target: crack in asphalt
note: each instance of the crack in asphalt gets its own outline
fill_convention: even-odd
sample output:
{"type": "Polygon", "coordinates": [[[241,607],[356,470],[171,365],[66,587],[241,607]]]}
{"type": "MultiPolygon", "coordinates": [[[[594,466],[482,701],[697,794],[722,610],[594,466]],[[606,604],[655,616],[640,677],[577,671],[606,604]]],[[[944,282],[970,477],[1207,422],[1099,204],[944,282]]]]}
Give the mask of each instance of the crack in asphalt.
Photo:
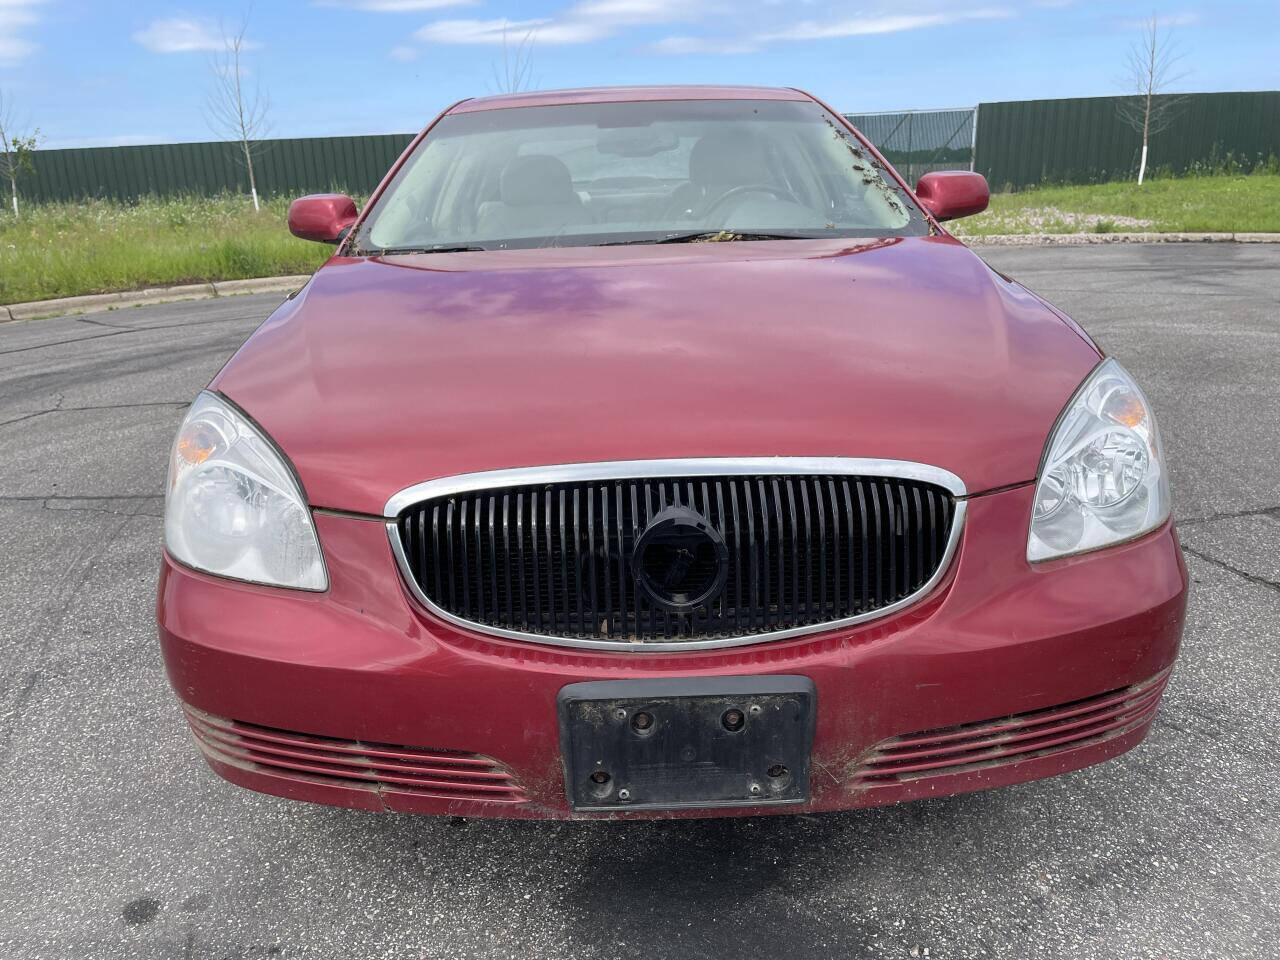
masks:
{"type": "Polygon", "coordinates": [[[179,407],[184,408],[190,405],[190,401],[165,401],[134,403],[90,405],[75,407],[63,407],[59,399],[59,405],[26,414],[7,421],[0,421],[0,427],[6,426],[54,413],[95,411],[121,409],[132,409],[154,407],[179,407]]]}
{"type": "Polygon", "coordinates": [[[117,336],[136,331],[130,328],[96,335],[77,338],[71,338],[4,350],[0,350],[0,356],[14,354],[49,347],[74,343],[90,342],[94,340],[117,336]]]}
{"type": "Polygon", "coordinates": [[[152,494],[118,495],[0,495],[0,503],[34,504],[41,510],[59,513],[86,513],[104,516],[118,516],[125,515],[141,517],[163,518],[164,493],[152,494]],[[53,503],[76,504],[91,504],[96,502],[119,503],[128,507],[123,511],[88,505],[54,507],[53,503]],[[156,511],[142,509],[150,501],[161,509],[156,511]]]}
{"type": "Polygon", "coordinates": [[[81,494],[77,495],[57,494],[15,495],[0,495],[0,502],[72,501],[100,500],[115,501],[122,501],[156,499],[164,498],[163,492],[154,494],[81,494]]]}
{"type": "Polygon", "coordinates": [[[46,509],[52,513],[94,513],[99,516],[110,517],[128,516],[164,518],[164,493],[157,494],[125,494],[106,497],[67,497],[58,494],[53,497],[0,497],[0,503],[35,503],[38,509],[46,509]],[[124,510],[85,506],[77,507],[51,507],[51,503],[92,503],[96,501],[107,503],[133,504],[133,507],[124,510]],[[160,511],[154,512],[142,508],[149,502],[153,502],[160,507],[160,511]]]}
{"type": "MultiPolygon", "coordinates": [[[[49,507],[50,500],[46,500],[41,505],[41,509],[59,513],[87,513],[104,516],[121,516],[121,511],[105,509],[98,507],[78,507],[74,506],[62,507],[49,507]]],[[[158,512],[144,511],[140,509],[135,509],[129,512],[129,516],[148,517],[159,519],[163,519],[163,510],[158,512]]],[[[164,496],[147,498],[158,502],[162,505],[164,496]]],[[[102,498],[83,498],[89,500],[102,498]]],[[[140,503],[143,501],[139,500],[133,502],[140,503]]]]}
{"type": "Polygon", "coordinates": [[[1176,522],[1178,527],[1188,527],[1226,519],[1236,519],[1257,516],[1266,516],[1280,519],[1280,505],[1257,508],[1251,508],[1235,511],[1225,511],[1198,517],[1184,519],[1178,518],[1176,522]]]}
{"type": "Polygon", "coordinates": [[[75,316],[75,322],[119,330],[132,330],[137,328],[121,324],[110,324],[103,321],[83,316],[75,316]]]}
{"type": "Polygon", "coordinates": [[[32,351],[60,345],[83,343],[101,339],[130,334],[181,328],[199,327],[223,323],[240,322],[252,320],[260,322],[264,319],[259,313],[253,315],[166,324],[159,324],[143,327],[123,327],[98,323],[94,324],[109,328],[109,332],[82,337],[63,339],[4,350],[0,350],[0,356],[32,351]]]}
{"type": "Polygon", "coordinates": [[[1267,588],[1276,593],[1280,593],[1280,583],[1246,571],[1214,556],[1183,544],[1181,545],[1183,552],[1236,575],[1248,581],[1267,588]]]}

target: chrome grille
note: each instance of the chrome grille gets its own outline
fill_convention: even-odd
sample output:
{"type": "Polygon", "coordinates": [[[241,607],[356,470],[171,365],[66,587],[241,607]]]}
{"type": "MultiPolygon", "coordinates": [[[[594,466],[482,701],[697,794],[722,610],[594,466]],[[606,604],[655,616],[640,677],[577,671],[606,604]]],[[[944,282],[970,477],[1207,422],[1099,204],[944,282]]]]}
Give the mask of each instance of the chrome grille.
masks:
{"type": "Polygon", "coordinates": [[[950,490],[936,483],[908,477],[789,473],[630,477],[512,485],[453,491],[412,504],[398,513],[392,527],[403,569],[428,604],[450,618],[501,633],[588,645],[672,644],[742,642],[869,617],[900,605],[938,576],[953,544],[958,505],[950,490]],[[671,514],[671,509],[705,524],[709,540],[723,545],[718,551],[660,544],[637,559],[636,548],[651,526],[671,514]],[[679,601],[693,599],[678,589],[686,582],[714,592],[692,607],[666,601],[666,588],[679,601]],[[709,564],[723,566],[719,582],[709,564]]]}

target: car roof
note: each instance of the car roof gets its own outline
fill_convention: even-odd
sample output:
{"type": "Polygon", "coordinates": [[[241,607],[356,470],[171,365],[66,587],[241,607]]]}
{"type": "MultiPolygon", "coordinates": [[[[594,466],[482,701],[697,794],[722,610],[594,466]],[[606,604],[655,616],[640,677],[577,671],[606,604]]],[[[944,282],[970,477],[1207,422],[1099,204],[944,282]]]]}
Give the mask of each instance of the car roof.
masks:
{"type": "Polygon", "coordinates": [[[454,106],[448,113],[452,114],[519,107],[614,102],[680,100],[810,100],[810,96],[796,89],[745,86],[677,85],[673,86],[620,86],[538,91],[490,96],[465,100],[454,106]]]}

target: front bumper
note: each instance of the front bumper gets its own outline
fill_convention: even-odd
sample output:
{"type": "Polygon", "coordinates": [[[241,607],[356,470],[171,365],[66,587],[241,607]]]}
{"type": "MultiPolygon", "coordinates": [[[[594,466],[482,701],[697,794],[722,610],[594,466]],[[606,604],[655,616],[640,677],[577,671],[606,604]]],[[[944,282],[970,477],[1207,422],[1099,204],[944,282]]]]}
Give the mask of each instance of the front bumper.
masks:
{"type": "Polygon", "coordinates": [[[230,582],[190,571],[166,556],[161,569],[157,616],[166,667],[210,766],[234,783],[271,794],[365,809],[458,815],[561,818],[601,816],[571,811],[566,799],[556,697],[567,684],[596,680],[789,674],[811,678],[817,701],[809,801],[801,806],[608,813],[609,818],[832,811],[981,789],[1049,776],[1097,763],[1131,749],[1146,735],[1180,642],[1188,581],[1173,525],[1112,549],[1033,566],[1024,559],[1032,486],[972,498],[961,543],[945,577],[926,598],[886,619],[805,637],[713,651],[633,654],[566,649],[494,638],[436,621],[411,598],[397,570],[382,521],[318,512],[315,519],[332,581],[327,594],[309,594],[230,582]]]}

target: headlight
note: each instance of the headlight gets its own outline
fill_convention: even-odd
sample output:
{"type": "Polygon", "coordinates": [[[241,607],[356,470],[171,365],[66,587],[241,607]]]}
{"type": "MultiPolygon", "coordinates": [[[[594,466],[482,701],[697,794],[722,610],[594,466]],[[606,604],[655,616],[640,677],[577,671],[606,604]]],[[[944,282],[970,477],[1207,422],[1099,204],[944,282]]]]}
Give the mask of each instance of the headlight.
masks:
{"type": "Polygon", "coordinates": [[[1170,512],[1167,476],[1159,434],[1151,408],[1139,387],[1119,363],[1108,359],[1095,369],[1066,407],[1048,441],[1036,489],[1026,557],[1033,562],[1091,550],[1131,539],[1163,524],[1170,512]]]}
{"type": "Polygon", "coordinates": [[[166,490],[165,541],[169,553],[183,564],[215,575],[283,587],[317,591],[327,589],[327,577],[310,512],[294,473],[270,441],[232,405],[212,393],[202,393],[192,405],[173,443],[166,490]]]}

